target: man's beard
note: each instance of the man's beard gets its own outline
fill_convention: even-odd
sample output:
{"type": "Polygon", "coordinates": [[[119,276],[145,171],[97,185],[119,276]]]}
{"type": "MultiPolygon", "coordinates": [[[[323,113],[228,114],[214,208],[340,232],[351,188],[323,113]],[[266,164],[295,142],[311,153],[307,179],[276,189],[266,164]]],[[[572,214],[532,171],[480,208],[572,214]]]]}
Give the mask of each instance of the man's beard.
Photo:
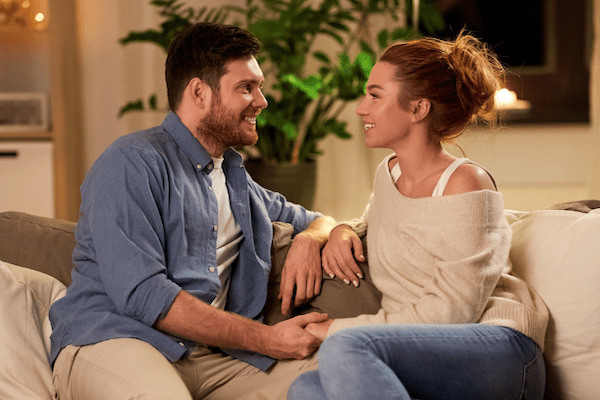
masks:
{"type": "Polygon", "coordinates": [[[254,135],[250,135],[240,127],[241,116],[236,116],[232,111],[225,109],[219,95],[212,98],[211,111],[200,123],[197,129],[197,133],[207,141],[211,145],[217,145],[224,148],[235,146],[239,146],[254,145],[258,139],[258,135],[254,131],[254,135]]]}

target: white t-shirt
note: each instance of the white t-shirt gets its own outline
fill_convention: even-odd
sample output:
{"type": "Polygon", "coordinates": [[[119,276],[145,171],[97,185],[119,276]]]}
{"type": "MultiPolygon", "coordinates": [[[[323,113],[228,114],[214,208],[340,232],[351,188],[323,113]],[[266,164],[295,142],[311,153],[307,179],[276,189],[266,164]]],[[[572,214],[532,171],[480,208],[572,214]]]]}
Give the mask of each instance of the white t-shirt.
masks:
{"type": "Polygon", "coordinates": [[[213,183],[212,189],[217,199],[218,205],[218,219],[217,256],[217,264],[218,272],[221,282],[221,287],[216,297],[211,304],[220,309],[225,308],[230,282],[231,266],[239,254],[239,246],[243,236],[239,225],[236,221],[230,207],[229,198],[227,189],[225,176],[222,169],[223,158],[213,158],[214,167],[210,175],[213,183]]]}

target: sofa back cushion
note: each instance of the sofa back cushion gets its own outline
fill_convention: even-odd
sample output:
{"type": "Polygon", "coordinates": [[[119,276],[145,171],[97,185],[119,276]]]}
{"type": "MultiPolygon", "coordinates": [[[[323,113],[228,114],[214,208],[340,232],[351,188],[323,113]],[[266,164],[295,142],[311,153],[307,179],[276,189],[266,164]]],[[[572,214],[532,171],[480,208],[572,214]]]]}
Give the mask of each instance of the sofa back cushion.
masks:
{"type": "Polygon", "coordinates": [[[47,218],[19,212],[2,212],[0,216],[0,260],[17,265],[43,272],[54,277],[67,286],[71,283],[72,254],[75,243],[74,234],[76,223],[62,220],[47,218]]]}
{"type": "Polygon", "coordinates": [[[545,342],[544,354],[547,372],[546,399],[564,399],[591,400],[600,399],[600,386],[596,380],[600,375],[600,209],[587,213],[559,210],[542,210],[517,215],[512,225],[513,235],[511,255],[515,273],[531,285],[542,298],[548,307],[550,316],[545,342]]]}

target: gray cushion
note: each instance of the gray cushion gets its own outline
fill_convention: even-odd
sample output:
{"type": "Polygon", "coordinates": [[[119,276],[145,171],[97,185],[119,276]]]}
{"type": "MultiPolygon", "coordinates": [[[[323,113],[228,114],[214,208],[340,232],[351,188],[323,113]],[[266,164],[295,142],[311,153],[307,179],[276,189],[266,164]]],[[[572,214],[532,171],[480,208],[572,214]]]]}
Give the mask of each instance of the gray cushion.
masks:
{"type": "Polygon", "coordinates": [[[72,252],[75,245],[74,233],[76,224],[72,222],[42,217],[20,212],[2,212],[0,216],[0,260],[39,271],[52,276],[68,286],[71,282],[70,272],[73,267],[72,258],[72,252]]]}

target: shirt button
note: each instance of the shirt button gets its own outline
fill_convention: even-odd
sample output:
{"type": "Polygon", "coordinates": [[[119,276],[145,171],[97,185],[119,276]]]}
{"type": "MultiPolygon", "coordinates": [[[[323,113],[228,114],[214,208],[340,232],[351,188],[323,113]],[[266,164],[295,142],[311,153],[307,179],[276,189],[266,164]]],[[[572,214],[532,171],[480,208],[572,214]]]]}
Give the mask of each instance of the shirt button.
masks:
{"type": "Polygon", "coordinates": [[[209,191],[212,191],[213,190],[211,186],[208,187],[209,191]]]}
{"type": "Polygon", "coordinates": [[[179,345],[184,346],[185,346],[183,342],[179,342],[179,345]]]}
{"type": "Polygon", "coordinates": [[[198,170],[202,169],[202,166],[199,164],[198,163],[196,167],[198,170]]]}
{"type": "Polygon", "coordinates": [[[215,268],[214,267],[210,267],[209,270],[210,272],[214,272],[215,270],[215,268]]]}
{"type": "Polygon", "coordinates": [[[209,165],[206,167],[210,170],[214,169],[213,168],[213,165],[211,165],[213,164],[209,165]]]}
{"type": "Polygon", "coordinates": [[[218,229],[218,227],[216,224],[213,229],[214,229],[215,233],[218,229]]]}

